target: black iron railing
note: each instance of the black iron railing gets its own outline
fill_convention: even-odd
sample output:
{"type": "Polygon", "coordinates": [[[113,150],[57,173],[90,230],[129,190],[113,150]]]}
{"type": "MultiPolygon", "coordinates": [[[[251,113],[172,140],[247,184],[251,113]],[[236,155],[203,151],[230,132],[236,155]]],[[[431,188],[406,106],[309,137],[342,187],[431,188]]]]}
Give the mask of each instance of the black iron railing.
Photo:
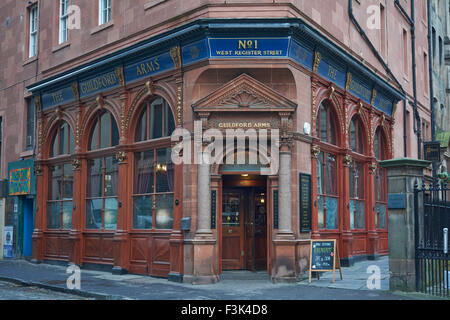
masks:
{"type": "Polygon", "coordinates": [[[445,182],[439,181],[426,185],[423,181],[420,187],[416,184],[414,188],[415,240],[415,258],[416,290],[420,292],[447,297],[449,296],[450,272],[450,262],[448,250],[448,233],[450,218],[450,190],[445,182]]]}

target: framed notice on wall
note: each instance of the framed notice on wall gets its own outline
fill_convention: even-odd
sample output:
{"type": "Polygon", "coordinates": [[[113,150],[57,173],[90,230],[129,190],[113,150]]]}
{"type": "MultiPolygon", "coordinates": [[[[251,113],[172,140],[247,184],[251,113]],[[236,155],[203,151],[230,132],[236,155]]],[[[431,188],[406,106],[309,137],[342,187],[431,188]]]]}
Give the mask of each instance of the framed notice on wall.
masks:
{"type": "Polygon", "coordinates": [[[311,217],[312,208],[311,185],[311,175],[307,174],[299,173],[299,203],[300,225],[300,232],[310,232],[312,228],[311,217]]]}

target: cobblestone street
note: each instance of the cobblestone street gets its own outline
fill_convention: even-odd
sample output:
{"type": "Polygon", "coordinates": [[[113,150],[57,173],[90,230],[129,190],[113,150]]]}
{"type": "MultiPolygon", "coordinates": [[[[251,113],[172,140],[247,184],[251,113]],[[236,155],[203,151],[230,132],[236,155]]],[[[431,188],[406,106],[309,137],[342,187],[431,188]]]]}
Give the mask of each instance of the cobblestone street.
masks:
{"type": "Polygon", "coordinates": [[[66,294],[44,289],[39,288],[35,287],[28,287],[7,282],[0,282],[0,300],[87,300],[78,296],[66,294]]]}

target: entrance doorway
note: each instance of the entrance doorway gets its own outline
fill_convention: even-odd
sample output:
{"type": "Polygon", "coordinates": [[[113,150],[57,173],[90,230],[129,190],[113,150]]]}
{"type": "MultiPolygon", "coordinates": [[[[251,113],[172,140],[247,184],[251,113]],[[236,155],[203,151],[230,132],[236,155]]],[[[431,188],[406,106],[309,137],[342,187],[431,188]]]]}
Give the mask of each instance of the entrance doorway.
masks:
{"type": "Polygon", "coordinates": [[[266,179],[258,177],[248,177],[244,179],[240,176],[229,176],[223,179],[222,208],[222,270],[245,270],[258,271],[267,269],[267,219],[267,196],[266,179]],[[243,180],[245,181],[244,185],[250,185],[245,187],[241,187],[243,180]]]}

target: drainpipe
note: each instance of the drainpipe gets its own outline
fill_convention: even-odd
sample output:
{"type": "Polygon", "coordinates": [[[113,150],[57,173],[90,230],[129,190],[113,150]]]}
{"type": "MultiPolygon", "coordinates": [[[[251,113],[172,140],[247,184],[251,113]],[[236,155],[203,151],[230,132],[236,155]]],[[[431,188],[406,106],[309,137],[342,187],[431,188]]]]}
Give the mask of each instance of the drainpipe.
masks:
{"type": "MultiPolygon", "coordinates": [[[[428,46],[429,68],[429,83],[430,91],[429,89],[430,94],[431,116],[431,129],[432,141],[436,141],[435,118],[434,93],[433,80],[433,68],[432,45],[432,37],[431,14],[431,1],[429,0],[427,2],[427,8],[428,30],[428,46]]],[[[436,163],[433,162],[433,179],[435,179],[437,174],[437,170],[436,163]]]]}
{"type": "Polygon", "coordinates": [[[413,79],[413,92],[414,100],[412,104],[416,121],[414,124],[414,131],[418,137],[418,158],[421,159],[422,157],[422,143],[421,120],[418,110],[417,85],[416,55],[416,51],[415,49],[416,45],[415,24],[415,5],[414,1],[411,1],[411,18],[407,13],[400,3],[399,0],[395,0],[394,4],[409,23],[411,28],[412,63],[413,79]]]}
{"type": "Polygon", "coordinates": [[[353,0],[349,0],[348,4],[348,9],[349,17],[352,22],[373,53],[382,65],[385,70],[388,74],[394,81],[404,96],[404,108],[403,112],[404,118],[404,152],[406,157],[407,152],[406,148],[407,144],[406,119],[406,105],[407,95],[401,84],[392,72],[370,40],[365,32],[359,24],[355,17],[353,13],[353,0]]]}

